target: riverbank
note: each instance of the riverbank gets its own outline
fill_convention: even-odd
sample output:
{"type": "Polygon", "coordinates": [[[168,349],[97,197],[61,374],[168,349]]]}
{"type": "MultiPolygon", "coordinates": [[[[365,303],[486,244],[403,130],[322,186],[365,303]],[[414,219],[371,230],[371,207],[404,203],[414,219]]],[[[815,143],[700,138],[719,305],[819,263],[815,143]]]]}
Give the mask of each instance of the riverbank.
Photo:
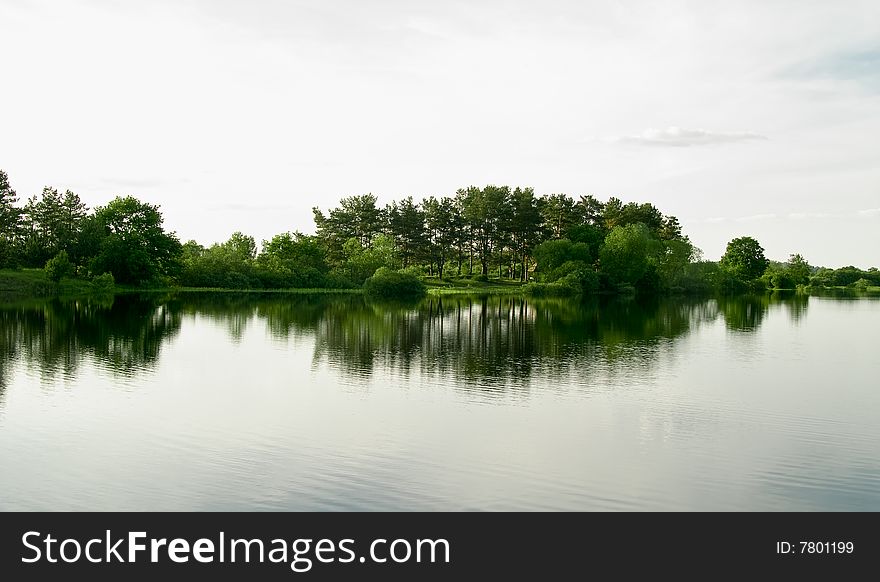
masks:
{"type": "MultiPolygon", "coordinates": [[[[85,279],[65,278],[57,283],[50,280],[43,269],[23,269],[17,270],[5,269],[0,271],[0,300],[15,300],[31,298],[59,297],[72,297],[126,293],[150,292],[225,293],[270,294],[362,294],[363,288],[285,288],[267,289],[251,288],[241,289],[217,287],[136,287],[116,285],[110,288],[98,287],[85,279]]],[[[484,281],[464,278],[445,280],[426,278],[424,282],[427,288],[427,294],[433,296],[460,295],[510,295],[527,294],[526,286],[520,282],[491,279],[484,281]]],[[[880,285],[865,288],[839,287],[805,288],[806,293],[820,294],[824,291],[858,291],[870,294],[880,293],[880,285]]]]}
{"type": "MultiPolygon", "coordinates": [[[[66,278],[57,283],[50,280],[43,269],[22,269],[18,270],[4,269],[0,271],[0,298],[18,298],[64,296],[86,295],[95,293],[95,288],[89,281],[78,279],[70,279],[66,278]]],[[[115,288],[110,292],[116,292],[115,288]]]]}
{"type": "MultiPolygon", "coordinates": [[[[229,293],[269,294],[363,294],[363,288],[288,288],[266,289],[250,288],[242,289],[215,287],[135,287],[115,285],[111,288],[97,289],[90,281],[73,278],[64,278],[59,283],[51,282],[43,269],[23,269],[17,270],[5,269],[0,271],[0,299],[18,299],[51,297],[55,296],[68,297],[85,296],[97,294],[144,292],[229,293]]],[[[518,282],[484,281],[466,279],[444,280],[429,279],[425,281],[428,294],[436,296],[477,294],[482,295],[503,295],[524,293],[524,286],[518,282]]]]}

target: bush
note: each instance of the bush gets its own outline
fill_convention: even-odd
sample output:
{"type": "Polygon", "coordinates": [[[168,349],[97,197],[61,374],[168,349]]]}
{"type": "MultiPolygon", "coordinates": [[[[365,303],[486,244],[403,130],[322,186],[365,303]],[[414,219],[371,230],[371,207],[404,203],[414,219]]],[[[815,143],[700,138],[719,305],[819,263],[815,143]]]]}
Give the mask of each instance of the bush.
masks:
{"type": "Polygon", "coordinates": [[[92,278],[91,283],[94,289],[99,292],[110,292],[114,290],[115,286],[115,280],[112,274],[106,272],[92,278]]]}
{"type": "Polygon", "coordinates": [[[72,276],[74,272],[74,266],[70,261],[67,252],[62,250],[54,257],[48,260],[45,265],[45,271],[49,279],[57,283],[63,278],[72,276]]]}
{"type": "Polygon", "coordinates": [[[488,275],[484,274],[477,274],[473,276],[472,280],[476,282],[480,282],[485,283],[489,281],[488,275]]]}
{"type": "Polygon", "coordinates": [[[417,277],[409,273],[394,271],[386,267],[380,267],[373,275],[365,281],[363,287],[366,294],[375,297],[393,299],[410,299],[422,297],[426,294],[426,288],[423,282],[417,277]]]}
{"type": "Polygon", "coordinates": [[[823,276],[812,276],[809,282],[811,287],[822,288],[827,287],[830,282],[828,278],[823,276]]]}
{"type": "Polygon", "coordinates": [[[770,283],[774,289],[796,289],[796,284],[786,271],[775,271],[770,278],[770,283]]]}

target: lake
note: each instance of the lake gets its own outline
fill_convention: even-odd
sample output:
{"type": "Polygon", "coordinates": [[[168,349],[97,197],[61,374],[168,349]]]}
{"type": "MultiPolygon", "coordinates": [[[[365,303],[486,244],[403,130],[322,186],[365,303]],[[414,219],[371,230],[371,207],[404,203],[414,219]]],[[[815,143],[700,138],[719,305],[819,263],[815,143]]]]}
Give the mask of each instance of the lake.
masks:
{"type": "Polygon", "coordinates": [[[749,298],[593,301],[461,296],[430,297],[414,305],[373,303],[358,295],[209,294],[197,293],[0,303],[0,510],[880,510],[880,300],[871,297],[782,295],[749,298]]]}

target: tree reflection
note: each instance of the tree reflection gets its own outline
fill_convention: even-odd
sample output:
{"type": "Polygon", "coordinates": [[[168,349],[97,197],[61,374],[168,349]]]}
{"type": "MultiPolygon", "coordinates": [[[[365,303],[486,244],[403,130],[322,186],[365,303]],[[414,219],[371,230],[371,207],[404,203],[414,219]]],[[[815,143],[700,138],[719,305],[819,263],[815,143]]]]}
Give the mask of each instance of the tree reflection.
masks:
{"type": "Polygon", "coordinates": [[[154,364],[163,342],[178,332],[181,320],[164,297],[125,296],[109,297],[72,300],[55,299],[48,301],[0,305],[0,319],[2,330],[0,337],[0,387],[6,382],[12,363],[18,361],[37,366],[42,376],[73,375],[84,357],[91,357],[117,374],[131,375],[154,364]]]}
{"type": "Polygon", "coordinates": [[[256,295],[240,293],[197,293],[162,296],[123,296],[66,301],[62,300],[0,305],[0,400],[15,362],[38,366],[43,376],[74,375],[86,356],[118,374],[133,374],[150,368],[157,361],[163,342],[176,335],[185,318],[208,319],[227,329],[232,341],[243,341],[247,327],[262,324],[275,340],[298,339],[312,344],[314,364],[324,363],[352,377],[366,377],[385,368],[402,375],[416,374],[486,387],[520,384],[537,375],[549,379],[574,374],[587,378],[600,366],[609,371],[619,366],[650,366],[667,345],[704,323],[722,317],[728,329],[751,333],[761,325],[771,305],[783,305],[794,322],[802,318],[809,302],[804,294],[700,300],[666,299],[649,301],[613,300],[534,299],[516,296],[433,296],[411,304],[371,302],[359,295],[256,295]]]}

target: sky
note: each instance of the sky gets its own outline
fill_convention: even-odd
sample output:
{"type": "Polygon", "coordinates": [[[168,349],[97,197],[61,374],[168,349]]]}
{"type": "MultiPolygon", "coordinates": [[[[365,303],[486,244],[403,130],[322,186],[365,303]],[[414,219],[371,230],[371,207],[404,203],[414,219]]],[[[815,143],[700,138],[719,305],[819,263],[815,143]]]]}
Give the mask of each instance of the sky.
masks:
{"type": "Polygon", "coordinates": [[[654,203],[663,213],[675,215],[707,259],[718,259],[731,238],[748,235],[759,239],[770,259],[781,260],[798,251],[813,265],[880,267],[880,6],[876,0],[634,1],[294,0],[68,0],[0,0],[0,164],[22,199],[39,193],[45,185],[75,191],[91,208],[128,193],[162,207],[168,229],[207,245],[240,230],[261,240],[286,231],[314,232],[311,207],[332,208],[342,196],[374,193],[383,204],[405,196],[452,195],[461,186],[493,184],[533,187],[538,194],[564,193],[654,203]]]}

